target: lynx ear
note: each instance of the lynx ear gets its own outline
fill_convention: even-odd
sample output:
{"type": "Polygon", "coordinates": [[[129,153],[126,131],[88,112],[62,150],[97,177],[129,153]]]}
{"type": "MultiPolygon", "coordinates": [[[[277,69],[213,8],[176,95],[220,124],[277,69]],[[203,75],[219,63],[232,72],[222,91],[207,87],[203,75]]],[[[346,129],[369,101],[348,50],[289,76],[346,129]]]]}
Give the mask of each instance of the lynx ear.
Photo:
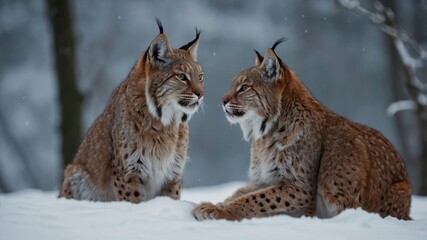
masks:
{"type": "MultiPolygon", "coordinates": [[[[279,38],[273,45],[265,54],[261,64],[259,67],[263,70],[264,74],[265,81],[271,83],[276,82],[276,81],[280,74],[281,62],[281,61],[277,56],[274,50],[281,43],[286,41],[286,38],[279,38]]],[[[259,55],[259,53],[256,54],[259,55]]]]}
{"type": "Polygon", "coordinates": [[[173,51],[170,45],[166,35],[164,34],[163,27],[161,21],[157,18],[156,17],[156,21],[158,25],[160,33],[159,34],[150,44],[148,51],[148,60],[154,65],[164,64],[168,61],[168,57],[173,51]]]}
{"type": "Polygon", "coordinates": [[[263,57],[258,51],[254,49],[255,54],[256,52],[255,64],[256,66],[260,66],[263,61],[264,58],[263,57]]]}
{"type": "Polygon", "coordinates": [[[148,56],[149,62],[150,62],[154,65],[161,65],[166,63],[170,54],[173,53],[172,49],[169,44],[169,42],[165,34],[160,34],[152,41],[148,50],[148,56]]]}
{"type": "Polygon", "coordinates": [[[271,83],[275,82],[280,72],[280,61],[272,49],[268,49],[265,55],[264,56],[263,62],[261,63],[260,67],[263,71],[264,75],[264,80],[269,83],[271,83]]]}
{"type": "Polygon", "coordinates": [[[201,31],[200,30],[196,28],[196,35],[195,39],[194,39],[185,45],[181,47],[180,48],[180,49],[187,50],[190,54],[194,60],[195,61],[197,61],[197,53],[199,41],[199,37],[201,33],[201,31]]]}

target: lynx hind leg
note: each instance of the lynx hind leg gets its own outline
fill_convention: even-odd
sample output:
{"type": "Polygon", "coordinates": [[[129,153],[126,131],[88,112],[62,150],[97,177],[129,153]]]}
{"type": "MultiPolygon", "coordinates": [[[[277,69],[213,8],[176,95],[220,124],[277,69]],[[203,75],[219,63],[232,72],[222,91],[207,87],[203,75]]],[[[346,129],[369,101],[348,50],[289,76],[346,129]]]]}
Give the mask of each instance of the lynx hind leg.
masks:
{"type": "Polygon", "coordinates": [[[411,196],[411,188],[409,184],[404,182],[400,182],[392,185],[389,189],[384,195],[384,200],[381,205],[381,207],[378,212],[379,212],[380,216],[385,217],[390,216],[405,220],[410,220],[409,214],[410,210],[411,196]]]}
{"type": "Polygon", "coordinates": [[[69,199],[76,198],[73,194],[72,185],[74,172],[77,170],[78,172],[78,167],[75,165],[71,164],[67,166],[64,172],[64,179],[58,198],[64,198],[69,199]]]}
{"type": "Polygon", "coordinates": [[[62,185],[59,193],[58,198],[64,198],[69,199],[73,198],[71,187],[70,180],[69,178],[65,178],[62,185]]]}
{"type": "Polygon", "coordinates": [[[103,187],[94,185],[90,180],[89,174],[83,167],[79,165],[71,164],[66,169],[64,175],[64,182],[60,192],[59,197],[71,198],[79,200],[105,201],[110,201],[115,200],[110,187],[103,187]]]}
{"type": "MultiPolygon", "coordinates": [[[[362,193],[360,186],[362,181],[355,176],[349,175],[343,178],[340,173],[338,173],[339,177],[335,174],[326,173],[327,176],[322,176],[322,182],[318,183],[317,195],[316,200],[316,216],[320,218],[330,218],[335,216],[339,214],[346,209],[351,208],[355,208],[362,207],[361,199],[362,193]]],[[[338,172],[342,172],[340,169],[338,166],[338,172]]]]}

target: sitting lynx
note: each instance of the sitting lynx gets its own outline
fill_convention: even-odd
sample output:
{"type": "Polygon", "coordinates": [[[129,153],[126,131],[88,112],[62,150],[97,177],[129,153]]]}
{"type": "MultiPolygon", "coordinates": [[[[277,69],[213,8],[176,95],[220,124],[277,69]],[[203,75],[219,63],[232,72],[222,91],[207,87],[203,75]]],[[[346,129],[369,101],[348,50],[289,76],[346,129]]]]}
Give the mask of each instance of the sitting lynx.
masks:
{"type": "Polygon", "coordinates": [[[243,71],[234,78],[231,88],[222,99],[224,112],[231,123],[240,123],[245,140],[251,140],[250,184],[240,189],[221,204],[201,203],[192,211],[197,220],[218,219],[239,220],[244,218],[263,217],[279,214],[285,214],[293,216],[317,216],[323,218],[333,217],[345,209],[361,207],[367,211],[379,213],[382,217],[391,216],[401,219],[409,219],[411,195],[411,186],[404,163],[392,145],[376,130],[352,122],[333,113],[315,99],[289,68],[275,54],[274,49],[283,40],[279,40],[266,53],[264,58],[256,51],[256,66],[243,71]]]}
{"type": "Polygon", "coordinates": [[[157,21],[161,33],[151,43],[149,47],[138,60],[127,79],[120,84],[113,92],[104,111],[95,121],[82,142],[73,163],[66,168],[64,175],[64,180],[59,197],[98,201],[126,200],[135,203],[151,199],[159,195],[168,196],[174,199],[180,199],[181,177],[186,159],[188,140],[188,127],[187,122],[203,100],[203,74],[202,69],[196,62],[196,55],[200,32],[196,29],[196,38],[179,49],[172,49],[163,30],[161,22],[157,21]]]}

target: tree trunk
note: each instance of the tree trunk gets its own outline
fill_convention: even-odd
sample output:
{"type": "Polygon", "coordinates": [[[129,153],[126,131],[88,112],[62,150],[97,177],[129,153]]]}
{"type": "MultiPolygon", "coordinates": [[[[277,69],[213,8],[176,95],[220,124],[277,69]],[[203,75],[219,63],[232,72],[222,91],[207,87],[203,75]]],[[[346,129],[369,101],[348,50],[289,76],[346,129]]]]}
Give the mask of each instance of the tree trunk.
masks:
{"type": "MultiPolygon", "coordinates": [[[[419,165],[419,174],[418,172],[419,181],[418,194],[423,195],[427,195],[427,120],[423,116],[425,111],[423,106],[418,103],[416,107],[415,113],[417,118],[416,123],[416,128],[420,130],[419,140],[421,151],[420,155],[417,156],[419,165]]],[[[401,67],[403,74],[405,86],[407,90],[413,101],[418,101],[417,96],[417,91],[411,82],[411,70],[403,63],[403,59],[399,58],[401,67]]],[[[385,23],[387,26],[396,27],[395,19],[392,19],[387,16],[387,14],[384,14],[385,19],[385,23]]],[[[423,27],[420,28],[421,23],[417,17],[415,18],[414,31],[416,32],[418,31],[423,32],[423,27]]],[[[387,7],[393,10],[394,5],[392,0],[388,0],[386,1],[382,1],[385,5],[387,7]]],[[[394,43],[396,37],[389,35],[387,35],[390,41],[390,42],[394,43]]],[[[414,10],[413,15],[417,16],[417,7],[415,7],[414,10]]],[[[393,44],[396,53],[398,51],[395,44],[393,44]]],[[[421,42],[422,39],[417,39],[421,42]]],[[[418,6],[420,8],[422,6],[418,6]]]]}
{"type": "Polygon", "coordinates": [[[423,196],[427,196],[427,133],[427,122],[420,119],[421,132],[422,130],[423,132],[422,136],[421,148],[422,148],[420,156],[420,166],[419,175],[420,173],[419,180],[419,190],[418,194],[423,196]]]}
{"type": "Polygon", "coordinates": [[[54,49],[54,58],[56,69],[56,73],[59,90],[59,94],[61,111],[61,118],[60,129],[62,137],[62,155],[64,167],[70,163],[73,159],[79,146],[81,138],[81,110],[83,98],[77,88],[75,66],[75,53],[73,33],[73,24],[70,9],[70,5],[68,0],[47,0],[49,17],[52,33],[54,49]]]}
{"type": "MultiPolygon", "coordinates": [[[[427,196],[427,115],[427,110],[423,109],[418,109],[417,114],[419,117],[420,135],[420,142],[421,152],[419,158],[419,187],[418,192],[420,195],[427,196]]],[[[427,23],[426,25],[427,17],[427,10],[423,6],[423,2],[418,0],[413,8],[413,12],[414,38],[422,44],[427,42],[427,23]]],[[[420,69],[420,75],[425,77],[427,74],[427,66],[420,69]]]]}
{"type": "MultiPolygon", "coordinates": [[[[392,38],[388,37],[388,35],[384,35],[387,45],[388,63],[390,72],[391,86],[392,101],[394,102],[402,100],[407,99],[407,95],[404,91],[404,86],[402,82],[401,76],[401,70],[400,63],[398,59],[399,57],[394,45],[394,42],[392,38]]],[[[409,151],[408,144],[406,140],[407,136],[405,129],[405,120],[401,113],[398,113],[393,116],[397,132],[399,144],[402,149],[401,153],[406,162],[412,162],[410,158],[412,157],[409,151]]],[[[383,0],[382,3],[386,6],[390,8],[393,12],[397,20],[399,14],[395,6],[394,1],[390,0],[383,0]]]]}

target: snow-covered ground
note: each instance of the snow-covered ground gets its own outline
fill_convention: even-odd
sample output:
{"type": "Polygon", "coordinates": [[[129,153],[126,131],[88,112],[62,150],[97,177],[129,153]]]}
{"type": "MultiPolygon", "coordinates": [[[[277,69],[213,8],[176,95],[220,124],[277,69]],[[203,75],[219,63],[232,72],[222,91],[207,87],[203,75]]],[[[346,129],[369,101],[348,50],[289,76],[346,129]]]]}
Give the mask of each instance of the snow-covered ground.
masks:
{"type": "Polygon", "coordinates": [[[28,190],[10,194],[0,195],[0,240],[29,239],[33,240],[66,239],[80,240],[87,239],[136,239],[140,240],[149,239],[201,239],[206,240],[213,239],[217,240],[234,239],[288,239],[292,240],[301,239],[408,239],[427,240],[427,198],[414,197],[411,212],[412,221],[402,221],[392,218],[381,219],[378,215],[368,213],[362,210],[347,210],[335,218],[324,220],[316,218],[293,218],[285,216],[278,216],[269,218],[246,220],[240,222],[216,221],[197,222],[190,214],[195,202],[208,201],[217,202],[222,200],[242,184],[234,182],[218,186],[188,189],[183,190],[182,201],[175,201],[165,197],[161,197],[142,204],[132,204],[125,202],[119,202],[105,203],[57,199],[55,192],[45,192],[34,190],[28,190]]]}

